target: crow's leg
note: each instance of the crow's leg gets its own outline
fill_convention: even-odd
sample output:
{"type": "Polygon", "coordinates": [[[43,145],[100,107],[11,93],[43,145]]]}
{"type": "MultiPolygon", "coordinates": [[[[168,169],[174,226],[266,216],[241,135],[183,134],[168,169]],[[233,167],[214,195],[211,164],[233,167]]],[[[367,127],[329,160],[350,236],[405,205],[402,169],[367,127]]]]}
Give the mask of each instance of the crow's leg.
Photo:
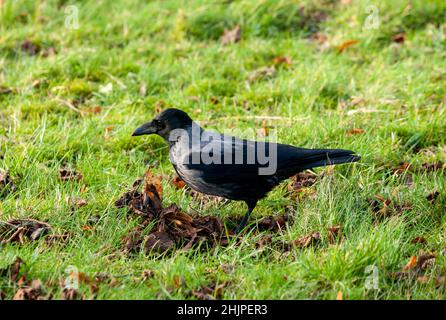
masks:
{"type": "Polygon", "coordinates": [[[250,216],[250,215],[254,209],[257,203],[257,200],[253,201],[246,201],[246,203],[248,207],[248,209],[242,220],[238,226],[237,227],[235,233],[238,234],[244,229],[250,216]]]}

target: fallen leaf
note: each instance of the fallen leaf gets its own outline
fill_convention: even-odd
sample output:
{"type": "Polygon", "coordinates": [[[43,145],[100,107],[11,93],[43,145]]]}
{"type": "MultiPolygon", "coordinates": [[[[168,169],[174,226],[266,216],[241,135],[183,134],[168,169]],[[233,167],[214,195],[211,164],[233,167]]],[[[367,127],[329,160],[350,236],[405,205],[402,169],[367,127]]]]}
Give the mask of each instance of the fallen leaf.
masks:
{"type": "Polygon", "coordinates": [[[73,170],[71,170],[66,168],[62,168],[60,169],[59,170],[59,175],[61,180],[64,181],[79,181],[83,179],[83,175],[73,170]]]}
{"type": "Polygon", "coordinates": [[[427,173],[432,172],[439,171],[444,169],[444,163],[440,162],[437,162],[433,163],[423,163],[420,169],[418,170],[421,172],[425,172],[427,173]]]}
{"type": "Polygon", "coordinates": [[[57,244],[63,244],[67,243],[71,235],[68,233],[63,233],[61,234],[51,234],[45,237],[45,243],[49,246],[51,246],[57,244]]]}
{"type": "Polygon", "coordinates": [[[240,41],[241,39],[241,27],[238,23],[234,28],[229,30],[227,29],[225,29],[223,34],[221,38],[221,41],[222,45],[227,45],[236,43],[240,41]]]}
{"type": "Polygon", "coordinates": [[[314,232],[307,235],[300,238],[299,238],[293,242],[294,246],[298,247],[299,248],[307,248],[311,246],[317,246],[321,241],[321,236],[319,232],[314,232]]]}
{"type": "Polygon", "coordinates": [[[346,131],[346,135],[349,136],[360,134],[366,133],[365,132],[365,130],[358,128],[354,128],[350,129],[346,131]]]}
{"type": "Polygon", "coordinates": [[[86,200],[82,199],[80,199],[76,202],[76,206],[79,208],[87,205],[88,204],[86,200]]]}
{"type": "Polygon", "coordinates": [[[385,199],[380,195],[375,195],[374,199],[369,198],[368,201],[374,214],[375,214],[375,218],[379,219],[383,219],[388,217],[392,215],[392,209],[389,205],[393,202],[389,199],[385,199]]]}
{"type": "Polygon", "coordinates": [[[62,300],[77,300],[79,296],[79,294],[77,290],[73,288],[64,288],[62,291],[62,300]]]}
{"type": "Polygon", "coordinates": [[[278,56],[273,59],[273,63],[278,66],[278,65],[282,65],[289,66],[292,64],[292,59],[290,57],[284,56],[278,56]]]}
{"type": "Polygon", "coordinates": [[[34,56],[41,52],[41,45],[29,40],[24,40],[26,41],[22,42],[20,46],[21,50],[29,55],[34,56]]]}
{"type": "Polygon", "coordinates": [[[288,186],[288,190],[291,192],[300,192],[305,188],[307,188],[315,184],[317,180],[317,175],[309,172],[301,172],[290,178],[292,183],[288,186]]]}
{"type": "Polygon", "coordinates": [[[420,236],[416,237],[413,239],[411,241],[412,244],[426,244],[427,242],[427,241],[424,237],[420,236]]]}
{"type": "Polygon", "coordinates": [[[175,244],[167,232],[161,231],[155,231],[147,236],[145,239],[145,245],[144,245],[146,253],[154,252],[161,253],[162,253],[169,250],[173,248],[175,244]]]}
{"type": "Polygon", "coordinates": [[[208,300],[221,299],[223,290],[223,288],[228,284],[225,282],[218,285],[214,283],[200,287],[197,291],[192,291],[192,295],[199,300],[208,300]]]}
{"type": "Polygon", "coordinates": [[[418,258],[416,264],[416,269],[419,271],[425,270],[436,256],[434,255],[436,254],[421,254],[418,258]]]}
{"type": "Polygon", "coordinates": [[[341,227],[339,226],[332,226],[327,229],[328,233],[328,240],[330,244],[334,244],[338,242],[341,237],[341,227]]]}
{"type": "Polygon", "coordinates": [[[183,189],[186,185],[186,183],[178,176],[177,176],[173,178],[171,182],[173,186],[174,185],[177,189],[183,189]]]}
{"type": "Polygon", "coordinates": [[[271,245],[272,243],[272,235],[268,234],[264,236],[256,243],[256,247],[257,249],[261,249],[263,248],[271,245]]]}
{"type": "Polygon", "coordinates": [[[392,40],[397,43],[403,44],[405,41],[406,34],[403,32],[401,33],[399,33],[392,36],[392,40]]]}
{"type": "Polygon", "coordinates": [[[286,223],[291,222],[291,216],[284,214],[285,215],[273,216],[268,216],[263,218],[257,223],[257,227],[259,231],[272,231],[277,232],[281,230],[284,230],[286,223]]]}
{"type": "Polygon", "coordinates": [[[426,196],[427,201],[432,204],[436,204],[435,203],[437,199],[440,194],[438,190],[435,191],[426,196]]]}
{"type": "Polygon", "coordinates": [[[32,241],[36,240],[40,238],[50,231],[52,227],[48,223],[42,222],[34,219],[28,218],[23,219],[13,219],[6,222],[0,222],[0,239],[2,243],[8,243],[17,242],[23,244],[26,238],[32,241]]]}
{"type": "Polygon", "coordinates": [[[149,279],[153,278],[155,275],[154,271],[150,270],[144,270],[142,273],[141,278],[142,276],[142,281],[147,281],[149,279]]]}
{"type": "Polygon", "coordinates": [[[411,256],[410,260],[407,263],[403,268],[403,271],[407,271],[413,269],[417,264],[417,257],[415,256],[411,256]]]}
{"type": "Polygon", "coordinates": [[[342,53],[343,52],[348,48],[360,42],[357,40],[348,40],[346,41],[345,41],[338,46],[338,53],[342,53]]]}
{"type": "Polygon", "coordinates": [[[400,165],[392,169],[393,174],[398,175],[399,175],[406,172],[411,168],[411,164],[406,162],[402,162],[404,163],[400,163],[400,165]]]}
{"type": "Polygon", "coordinates": [[[336,300],[343,300],[343,295],[342,291],[338,291],[337,295],[336,296],[336,300]]]}
{"type": "Polygon", "coordinates": [[[39,280],[32,280],[30,284],[18,289],[13,298],[13,300],[46,300],[50,299],[50,297],[45,295],[43,290],[41,281],[39,280]]]}
{"type": "Polygon", "coordinates": [[[156,102],[154,106],[154,110],[156,114],[161,113],[162,109],[166,107],[166,103],[165,101],[161,99],[156,102]]]}
{"type": "Polygon", "coordinates": [[[264,137],[267,137],[269,134],[269,129],[266,122],[266,119],[263,119],[262,122],[260,133],[261,133],[260,135],[264,137]]]}

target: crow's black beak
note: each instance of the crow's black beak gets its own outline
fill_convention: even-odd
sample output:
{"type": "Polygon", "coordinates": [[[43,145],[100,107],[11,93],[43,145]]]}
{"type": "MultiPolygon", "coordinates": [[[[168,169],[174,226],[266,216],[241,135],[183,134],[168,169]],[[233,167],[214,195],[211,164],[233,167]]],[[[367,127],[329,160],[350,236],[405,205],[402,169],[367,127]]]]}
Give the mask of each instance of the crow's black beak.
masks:
{"type": "Polygon", "coordinates": [[[133,132],[132,136],[136,136],[153,134],[157,132],[157,127],[152,123],[154,122],[149,122],[144,124],[139,127],[133,132]]]}

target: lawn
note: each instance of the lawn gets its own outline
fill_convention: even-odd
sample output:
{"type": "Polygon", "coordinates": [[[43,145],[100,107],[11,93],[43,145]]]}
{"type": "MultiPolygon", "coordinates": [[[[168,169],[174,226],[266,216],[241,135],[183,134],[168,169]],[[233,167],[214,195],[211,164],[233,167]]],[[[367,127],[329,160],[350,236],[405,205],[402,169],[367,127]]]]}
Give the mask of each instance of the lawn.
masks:
{"type": "Polygon", "coordinates": [[[32,280],[41,279],[42,297],[97,299],[191,299],[202,298],[247,299],[446,299],[446,144],[446,1],[383,1],[253,1],[129,1],[0,0],[0,216],[1,226],[13,219],[36,219],[52,226],[46,235],[12,240],[5,233],[0,238],[0,298],[11,299],[21,289],[27,289],[32,280]],[[187,250],[170,250],[162,255],[141,250],[131,255],[123,249],[123,238],[141,222],[127,208],[116,208],[114,203],[150,165],[152,174],[162,177],[163,205],[175,203],[186,213],[218,216],[224,221],[244,214],[245,204],[193,197],[187,189],[177,189],[170,181],[176,176],[168,158],[168,147],[160,137],[131,137],[133,130],[167,107],[181,108],[206,128],[222,131],[232,129],[245,138],[250,133],[277,135],[277,141],[307,148],[341,148],[353,150],[363,157],[359,163],[314,169],[316,183],[295,190],[287,180],[260,202],[251,217],[252,227],[241,239],[207,247],[195,246],[187,250]],[[268,216],[277,217],[286,214],[295,220],[274,231],[259,231],[255,223],[268,216]],[[76,275],[81,279],[79,289],[64,294],[63,287],[76,275]],[[223,44],[221,35],[239,25],[241,32],[239,40],[234,37],[223,44]],[[16,275],[10,266],[19,257],[24,262],[16,275]],[[276,243],[301,243],[285,250],[276,243]],[[65,180],[59,170],[69,170],[65,180]]]}

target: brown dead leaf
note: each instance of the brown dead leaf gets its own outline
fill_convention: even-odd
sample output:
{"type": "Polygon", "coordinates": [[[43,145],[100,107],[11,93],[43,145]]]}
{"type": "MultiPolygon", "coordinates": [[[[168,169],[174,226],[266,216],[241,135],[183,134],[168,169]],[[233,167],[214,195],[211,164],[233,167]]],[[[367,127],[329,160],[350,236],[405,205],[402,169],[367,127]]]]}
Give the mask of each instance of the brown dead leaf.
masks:
{"type": "Polygon", "coordinates": [[[417,264],[417,256],[411,256],[411,257],[404,267],[403,266],[403,271],[407,271],[413,269],[417,264]]]}
{"type": "Polygon", "coordinates": [[[292,222],[291,216],[284,214],[285,215],[273,216],[268,216],[263,218],[257,223],[257,227],[259,231],[270,231],[277,232],[285,229],[285,225],[289,222],[292,222]]]}
{"type": "Polygon", "coordinates": [[[165,101],[161,99],[156,102],[154,106],[154,110],[156,114],[160,113],[167,105],[165,101]]]}
{"type": "Polygon", "coordinates": [[[400,175],[407,172],[411,168],[411,164],[406,162],[403,162],[398,166],[392,169],[393,174],[398,175],[400,175]]]}
{"type": "Polygon", "coordinates": [[[345,41],[338,46],[338,53],[342,53],[343,52],[348,48],[359,43],[359,40],[348,40],[346,41],[345,41]]]}
{"type": "Polygon", "coordinates": [[[173,186],[174,186],[178,189],[183,189],[186,185],[186,183],[178,176],[177,176],[173,178],[171,182],[173,186]]]}
{"type": "Polygon", "coordinates": [[[221,41],[222,45],[227,45],[236,43],[240,41],[241,39],[241,27],[238,23],[232,30],[225,29],[223,34],[221,38],[221,41]]]}
{"type": "Polygon", "coordinates": [[[301,172],[290,178],[292,183],[288,186],[288,190],[291,192],[302,192],[304,188],[307,188],[313,185],[314,185],[317,180],[317,175],[314,174],[310,172],[301,172]]]}
{"type": "Polygon", "coordinates": [[[311,246],[317,246],[321,241],[321,236],[319,232],[313,232],[294,241],[293,244],[295,246],[302,249],[307,248],[311,246]]]}
{"type": "Polygon", "coordinates": [[[427,201],[432,204],[436,204],[435,203],[437,199],[440,194],[438,190],[435,191],[426,196],[427,201]]]}
{"type": "Polygon", "coordinates": [[[419,171],[422,172],[428,173],[433,172],[444,170],[445,165],[441,162],[436,162],[434,163],[423,163],[419,171]]]}
{"type": "Polygon", "coordinates": [[[77,300],[79,296],[79,294],[77,290],[73,288],[64,288],[62,291],[62,300],[77,300]]]}
{"type": "Polygon", "coordinates": [[[6,222],[0,222],[0,239],[1,243],[8,243],[17,242],[21,244],[25,243],[25,239],[32,241],[36,240],[40,238],[50,231],[52,227],[48,223],[29,218],[23,219],[13,219],[6,222]]]}
{"type": "Polygon", "coordinates": [[[433,259],[435,259],[435,254],[421,254],[418,258],[416,264],[416,270],[418,271],[422,271],[428,268],[432,262],[433,259]]]}
{"type": "Polygon", "coordinates": [[[91,114],[100,114],[102,111],[102,107],[100,106],[92,106],[84,108],[81,109],[81,113],[84,115],[91,114]]]}
{"type": "Polygon", "coordinates": [[[327,229],[328,233],[328,240],[330,244],[334,244],[338,242],[341,237],[341,227],[339,226],[332,226],[327,229]]]}
{"type": "Polygon", "coordinates": [[[143,200],[143,206],[151,208],[154,212],[158,212],[162,207],[162,192],[161,177],[157,177],[152,174],[148,169],[144,176],[143,200]]]}
{"type": "Polygon", "coordinates": [[[337,295],[336,296],[336,300],[343,300],[343,295],[342,291],[338,291],[337,295]]]}
{"type": "Polygon", "coordinates": [[[79,208],[87,205],[88,203],[87,201],[83,199],[79,199],[78,201],[77,199],[76,206],[79,208]]]}
{"type": "Polygon", "coordinates": [[[375,218],[379,219],[383,219],[388,217],[392,215],[392,209],[389,205],[393,202],[389,199],[385,199],[380,195],[375,195],[374,199],[369,197],[368,201],[374,214],[375,214],[375,218]]]}
{"type": "Polygon", "coordinates": [[[29,55],[34,56],[38,54],[42,49],[41,45],[30,40],[25,40],[25,41],[21,43],[20,47],[22,51],[29,55]]]}
{"type": "Polygon", "coordinates": [[[366,133],[364,129],[357,128],[353,128],[351,129],[350,129],[346,131],[346,135],[349,136],[360,134],[366,133]]]}
{"type": "Polygon", "coordinates": [[[161,231],[155,231],[147,236],[146,238],[145,236],[145,245],[144,245],[146,254],[147,253],[155,252],[158,253],[162,253],[167,251],[173,248],[175,244],[167,232],[161,231]]]}
{"type": "Polygon", "coordinates": [[[13,300],[47,300],[51,298],[50,296],[45,295],[42,285],[41,281],[39,280],[32,280],[30,284],[25,285],[25,286],[18,289],[13,298],[13,300]]]}
{"type": "Polygon", "coordinates": [[[268,234],[263,236],[262,237],[256,244],[256,248],[258,249],[261,249],[265,247],[270,246],[272,243],[272,235],[268,234]]]}
{"type": "Polygon", "coordinates": [[[62,168],[60,169],[59,170],[59,175],[61,180],[64,181],[79,181],[83,179],[83,178],[82,174],[73,170],[66,168],[62,168]]]}
{"type": "Polygon", "coordinates": [[[216,285],[218,284],[213,283],[209,285],[205,285],[201,287],[196,291],[192,291],[192,295],[199,300],[208,300],[221,299],[222,297],[223,289],[227,284],[228,283],[224,282],[223,283],[216,285]]]}
{"type": "Polygon", "coordinates": [[[262,122],[260,133],[261,136],[266,137],[269,135],[269,129],[267,125],[266,119],[263,119],[262,122]]]}
{"type": "Polygon", "coordinates": [[[292,63],[292,59],[290,57],[284,56],[277,56],[279,57],[275,57],[273,60],[274,65],[279,66],[279,65],[290,66],[292,63]]]}
{"type": "Polygon", "coordinates": [[[151,270],[148,269],[143,271],[141,276],[142,280],[143,281],[147,281],[149,279],[153,278],[155,276],[155,272],[152,270],[151,270]]]}
{"type": "Polygon", "coordinates": [[[403,32],[396,34],[392,36],[392,41],[396,42],[397,43],[403,44],[405,42],[406,34],[403,32]]]}
{"type": "Polygon", "coordinates": [[[412,244],[426,244],[427,242],[427,241],[424,237],[420,236],[416,237],[413,239],[411,241],[412,244]]]}
{"type": "Polygon", "coordinates": [[[64,233],[60,234],[51,234],[45,237],[45,241],[48,246],[51,246],[57,244],[66,244],[71,236],[70,233],[64,233]]]}

